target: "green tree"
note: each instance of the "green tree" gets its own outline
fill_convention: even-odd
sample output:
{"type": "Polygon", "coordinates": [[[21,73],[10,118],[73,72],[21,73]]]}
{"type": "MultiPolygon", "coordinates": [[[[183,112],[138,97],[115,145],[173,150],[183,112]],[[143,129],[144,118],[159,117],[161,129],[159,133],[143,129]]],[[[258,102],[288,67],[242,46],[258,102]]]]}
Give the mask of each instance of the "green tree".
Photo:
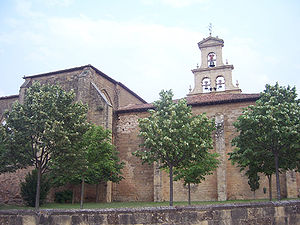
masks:
{"type": "Polygon", "coordinates": [[[8,153],[6,143],[6,139],[5,130],[3,124],[1,124],[0,127],[0,174],[6,172],[10,171],[9,168],[9,164],[10,164],[8,160],[12,159],[6,154],[8,153]]]}
{"type": "MultiPolygon", "coordinates": [[[[174,170],[174,181],[178,180],[183,179],[184,185],[188,185],[188,204],[191,205],[191,191],[190,184],[198,184],[205,180],[205,176],[213,173],[213,172],[218,166],[219,161],[217,160],[218,154],[214,153],[210,153],[206,147],[204,148],[199,147],[201,148],[196,149],[197,153],[193,155],[187,163],[187,164],[174,170]]],[[[211,135],[207,135],[212,132],[213,128],[212,124],[205,120],[207,122],[203,122],[202,125],[207,130],[200,133],[205,135],[204,140],[211,141],[211,149],[212,147],[212,141],[211,135]]]]}
{"type": "Polygon", "coordinates": [[[233,140],[233,144],[237,147],[230,157],[232,160],[234,155],[238,155],[238,165],[245,168],[252,164],[249,160],[256,160],[257,165],[255,167],[258,171],[263,173],[270,177],[269,184],[270,185],[271,176],[274,172],[276,176],[276,181],[277,199],[280,200],[280,188],[279,173],[286,170],[299,168],[300,150],[299,146],[300,138],[300,103],[297,97],[296,88],[285,87],[279,86],[277,82],[275,86],[267,85],[259,100],[256,101],[256,105],[252,105],[245,109],[234,125],[240,134],[233,140]]]}
{"type": "MultiPolygon", "coordinates": [[[[262,173],[268,178],[269,188],[269,200],[272,201],[272,176],[275,172],[275,166],[273,157],[271,151],[267,152],[262,149],[257,145],[252,143],[246,142],[246,138],[250,137],[254,135],[256,131],[249,128],[244,127],[244,131],[248,130],[246,135],[242,130],[239,136],[235,137],[232,141],[233,146],[234,145],[238,147],[233,150],[233,152],[229,153],[229,160],[231,160],[233,164],[237,164],[240,168],[240,172],[245,171],[245,174],[248,178],[248,183],[252,191],[254,191],[251,185],[255,185],[253,182],[257,179],[258,173],[262,173]]],[[[234,123],[235,127],[238,127],[242,124],[238,123],[234,123]]]]}
{"type": "Polygon", "coordinates": [[[101,126],[91,125],[87,132],[83,136],[82,141],[74,148],[77,148],[76,154],[65,155],[64,157],[60,157],[52,167],[52,173],[56,183],[62,185],[70,182],[73,183],[81,183],[81,208],[83,208],[84,190],[85,183],[92,184],[98,184],[101,182],[108,182],[106,181],[118,182],[124,178],[121,175],[121,170],[125,164],[119,161],[118,152],[112,144],[111,135],[111,131],[105,129],[101,126]]]}
{"type": "Polygon", "coordinates": [[[86,120],[87,107],[79,103],[74,103],[74,99],[75,95],[73,91],[67,92],[57,85],[45,85],[35,82],[31,87],[27,89],[23,104],[16,102],[13,106],[11,111],[5,113],[5,118],[6,124],[4,125],[6,136],[6,142],[8,146],[6,155],[14,155],[14,160],[10,163],[14,168],[30,166],[35,166],[37,173],[37,182],[35,208],[39,209],[40,190],[41,176],[47,172],[51,163],[54,159],[63,156],[73,151],[71,145],[81,140],[82,136],[88,127],[86,120]]]}
{"type": "Polygon", "coordinates": [[[256,171],[257,170],[255,170],[251,168],[246,172],[246,174],[248,178],[248,183],[250,187],[250,188],[254,195],[254,200],[255,198],[255,192],[258,188],[259,190],[260,182],[259,184],[260,177],[256,171]]]}
{"type": "Polygon", "coordinates": [[[141,149],[133,153],[135,155],[141,159],[143,163],[147,162],[148,163],[159,162],[160,168],[169,172],[170,184],[170,206],[173,206],[173,171],[177,168],[182,168],[192,164],[192,157],[199,153],[202,149],[209,149],[211,146],[211,138],[203,138],[210,136],[213,125],[213,121],[208,120],[205,115],[193,116],[191,111],[191,107],[187,105],[186,100],[182,99],[175,102],[172,100],[173,94],[171,90],[169,91],[160,91],[160,99],[154,103],[155,110],[149,110],[150,116],[139,120],[140,134],[139,134],[143,141],[141,145],[141,149]]]}
{"type": "MultiPolygon", "coordinates": [[[[37,171],[38,170],[34,169],[26,175],[25,180],[24,182],[21,182],[21,196],[28,206],[34,207],[35,205],[35,200],[37,184],[37,171]]],[[[42,205],[46,199],[48,193],[50,189],[50,185],[47,179],[43,176],[41,180],[40,189],[40,205],[42,205]]]]}

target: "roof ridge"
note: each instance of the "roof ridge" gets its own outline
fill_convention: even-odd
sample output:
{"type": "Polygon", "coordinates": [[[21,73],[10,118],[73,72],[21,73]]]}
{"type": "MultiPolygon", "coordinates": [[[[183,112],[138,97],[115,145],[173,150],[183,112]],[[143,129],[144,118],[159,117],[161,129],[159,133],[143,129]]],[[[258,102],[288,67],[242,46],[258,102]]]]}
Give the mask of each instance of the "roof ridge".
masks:
{"type": "Polygon", "coordinates": [[[98,74],[102,76],[113,83],[119,85],[129,92],[142,102],[144,103],[148,103],[146,101],[122,83],[115,80],[98,69],[90,64],[86,64],[88,65],[78,66],[80,67],[74,67],[67,69],[60,70],[44,73],[27,76],[24,76],[23,79],[30,78],[45,76],[53,75],[58,74],[75,71],[77,70],[81,70],[87,67],[89,67],[93,69],[98,74]]]}
{"type": "MultiPolygon", "coordinates": [[[[251,94],[247,93],[226,93],[218,95],[216,95],[213,93],[203,95],[187,96],[183,98],[178,99],[174,99],[173,101],[177,101],[181,99],[186,99],[188,105],[195,106],[213,105],[230,103],[243,102],[251,101],[255,101],[259,99],[260,95],[259,93],[255,93],[251,94]],[[202,98],[199,97],[201,96],[202,98]]],[[[153,109],[154,107],[152,103],[148,104],[139,104],[124,106],[117,110],[117,113],[135,112],[146,111],[149,109],[153,109]]]]}
{"type": "Polygon", "coordinates": [[[4,96],[0,96],[0,100],[3,99],[7,99],[19,97],[19,94],[15,94],[15,95],[4,96]]]}

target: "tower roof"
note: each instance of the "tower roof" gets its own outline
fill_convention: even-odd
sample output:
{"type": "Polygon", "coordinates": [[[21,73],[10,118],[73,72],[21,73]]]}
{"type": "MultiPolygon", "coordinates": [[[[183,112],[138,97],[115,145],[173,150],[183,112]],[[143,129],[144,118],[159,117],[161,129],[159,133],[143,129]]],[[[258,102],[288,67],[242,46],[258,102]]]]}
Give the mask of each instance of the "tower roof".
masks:
{"type": "Polygon", "coordinates": [[[200,49],[203,48],[207,47],[220,46],[221,44],[222,48],[224,46],[224,42],[223,39],[219,39],[218,37],[214,37],[210,36],[206,38],[205,38],[197,44],[200,49]]]}
{"type": "MultiPolygon", "coordinates": [[[[260,98],[260,94],[258,93],[251,94],[235,93],[237,94],[229,93],[220,94],[214,93],[205,93],[207,94],[190,96],[185,97],[186,100],[188,105],[193,106],[199,106],[216,105],[232,103],[247,102],[254,102],[260,98]]],[[[142,112],[146,112],[150,109],[155,109],[153,103],[148,103],[146,104],[132,104],[122,107],[117,110],[117,113],[142,112]]],[[[178,102],[178,98],[177,100],[174,100],[174,102],[178,102]]]]}

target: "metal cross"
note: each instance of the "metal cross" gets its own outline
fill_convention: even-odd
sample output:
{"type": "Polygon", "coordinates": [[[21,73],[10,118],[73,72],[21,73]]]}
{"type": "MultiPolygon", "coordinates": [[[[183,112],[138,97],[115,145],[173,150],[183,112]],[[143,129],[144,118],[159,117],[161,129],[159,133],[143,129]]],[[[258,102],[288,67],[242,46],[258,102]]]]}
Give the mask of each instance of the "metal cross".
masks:
{"type": "Polygon", "coordinates": [[[209,34],[211,37],[212,31],[212,23],[209,23],[208,30],[209,28],[209,34]]]}

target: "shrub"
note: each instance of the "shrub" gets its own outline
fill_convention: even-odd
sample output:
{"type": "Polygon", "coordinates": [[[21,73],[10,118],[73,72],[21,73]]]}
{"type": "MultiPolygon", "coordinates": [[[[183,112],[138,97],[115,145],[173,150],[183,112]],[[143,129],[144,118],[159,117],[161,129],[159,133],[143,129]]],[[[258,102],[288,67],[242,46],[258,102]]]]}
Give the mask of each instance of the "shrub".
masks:
{"type": "MultiPolygon", "coordinates": [[[[37,170],[34,170],[32,171],[26,175],[25,180],[24,182],[21,182],[21,195],[26,204],[27,205],[33,207],[35,206],[36,191],[37,179],[37,170]]],[[[41,180],[40,197],[40,204],[41,206],[44,202],[50,189],[50,185],[48,181],[45,177],[45,175],[43,175],[41,180]]]]}
{"type": "Polygon", "coordinates": [[[69,190],[63,190],[65,191],[56,192],[55,195],[55,202],[58,203],[69,203],[73,200],[72,199],[73,192],[69,190]]]}

